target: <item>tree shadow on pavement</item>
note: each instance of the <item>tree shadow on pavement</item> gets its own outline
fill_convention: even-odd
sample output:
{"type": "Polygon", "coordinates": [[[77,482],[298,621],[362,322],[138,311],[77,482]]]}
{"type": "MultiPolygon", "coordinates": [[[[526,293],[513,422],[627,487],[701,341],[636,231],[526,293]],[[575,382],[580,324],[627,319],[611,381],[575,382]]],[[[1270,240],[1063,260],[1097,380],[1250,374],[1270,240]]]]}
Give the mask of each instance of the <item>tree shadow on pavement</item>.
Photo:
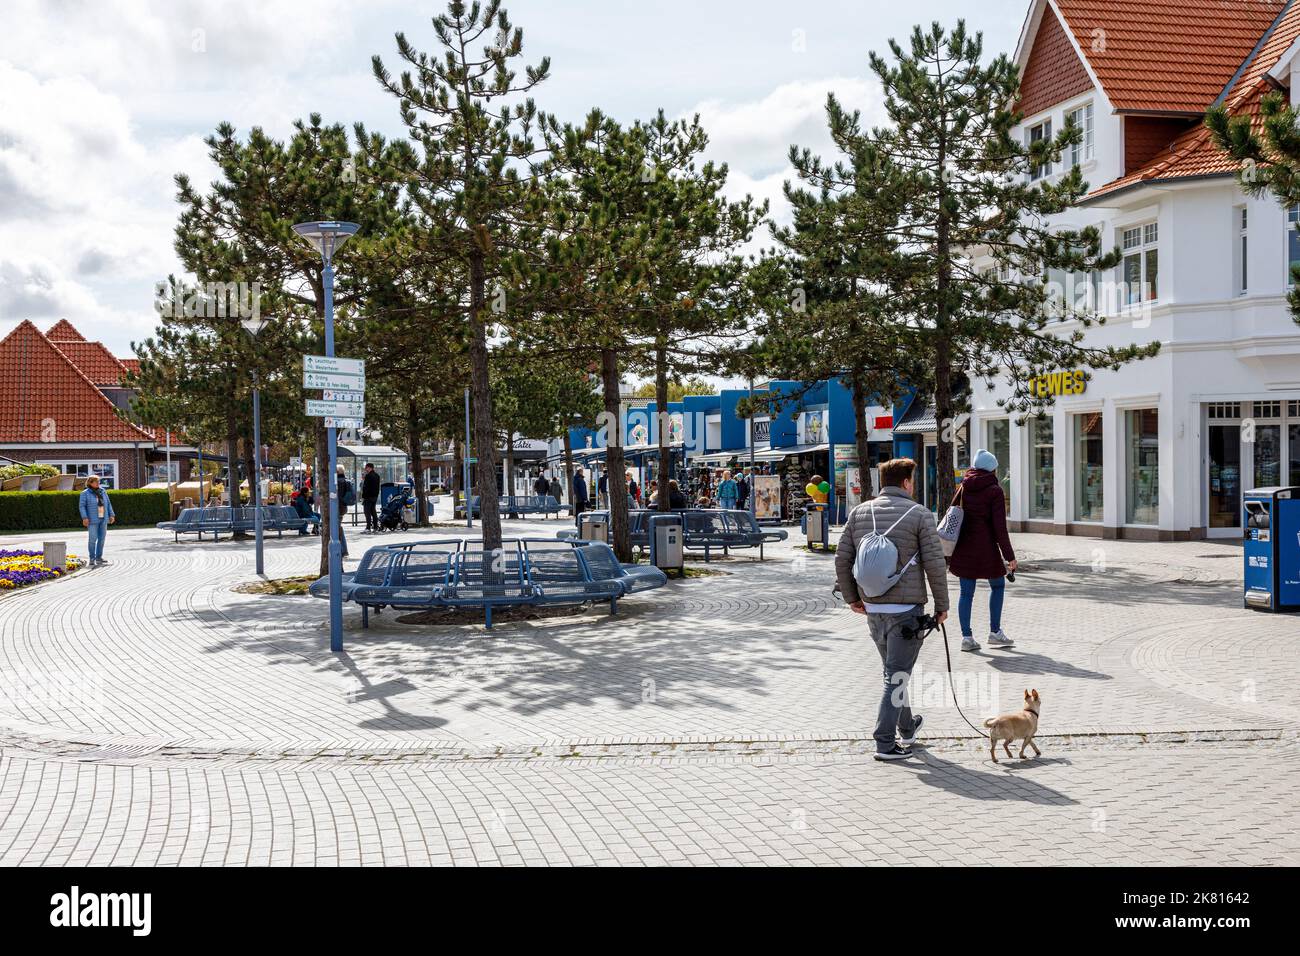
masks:
{"type": "Polygon", "coordinates": [[[1114,680],[1113,675],[1085,668],[1038,653],[1020,651],[1013,648],[1003,650],[971,652],[971,656],[986,661],[996,670],[1002,673],[1031,676],[1052,675],[1066,678],[1092,680],[1114,680]]]}

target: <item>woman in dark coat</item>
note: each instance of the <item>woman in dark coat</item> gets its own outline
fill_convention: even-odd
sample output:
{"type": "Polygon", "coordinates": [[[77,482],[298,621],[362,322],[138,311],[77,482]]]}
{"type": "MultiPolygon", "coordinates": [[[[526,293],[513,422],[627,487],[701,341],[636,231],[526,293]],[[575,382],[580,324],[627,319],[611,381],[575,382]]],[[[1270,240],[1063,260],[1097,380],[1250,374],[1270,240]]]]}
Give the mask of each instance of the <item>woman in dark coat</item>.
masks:
{"type": "Polygon", "coordinates": [[[958,614],[963,638],[961,649],[965,651],[979,650],[980,646],[973,637],[971,615],[977,580],[988,580],[991,590],[989,607],[990,623],[989,645],[1004,647],[1014,644],[1000,629],[1006,571],[1015,571],[1017,563],[1007,530],[1005,496],[996,475],[998,461],[989,451],[979,449],[954,498],[954,502],[963,508],[964,516],[959,537],[949,561],[949,571],[960,579],[958,614]]]}

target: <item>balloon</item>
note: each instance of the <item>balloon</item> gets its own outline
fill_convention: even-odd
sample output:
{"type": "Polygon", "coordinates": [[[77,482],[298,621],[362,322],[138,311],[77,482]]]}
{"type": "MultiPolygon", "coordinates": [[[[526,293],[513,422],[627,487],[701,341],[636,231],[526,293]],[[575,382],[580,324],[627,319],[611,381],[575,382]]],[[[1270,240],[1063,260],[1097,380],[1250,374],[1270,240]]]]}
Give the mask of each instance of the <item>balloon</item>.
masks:
{"type": "Polygon", "coordinates": [[[810,497],[816,497],[819,490],[818,486],[810,483],[805,488],[806,494],[810,497]]]}
{"type": "Polygon", "coordinates": [[[830,491],[830,486],[828,482],[824,481],[818,485],[818,489],[821,493],[826,494],[830,491]]]}

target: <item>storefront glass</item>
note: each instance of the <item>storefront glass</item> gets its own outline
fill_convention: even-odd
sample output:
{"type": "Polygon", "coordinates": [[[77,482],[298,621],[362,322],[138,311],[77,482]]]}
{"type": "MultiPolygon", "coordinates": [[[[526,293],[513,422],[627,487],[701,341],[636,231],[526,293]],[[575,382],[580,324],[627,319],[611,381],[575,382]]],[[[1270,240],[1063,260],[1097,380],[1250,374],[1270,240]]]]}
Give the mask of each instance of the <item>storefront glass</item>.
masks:
{"type": "Polygon", "coordinates": [[[1236,424],[1226,425],[1210,424],[1209,429],[1209,486],[1208,519],[1210,528],[1229,528],[1240,527],[1241,487],[1241,453],[1240,426],[1236,424]]]}
{"type": "Polygon", "coordinates": [[[987,448],[995,457],[998,463],[996,474],[1003,489],[1006,508],[1009,514],[1011,501],[1010,464],[1010,423],[1008,419],[998,419],[987,422],[987,448]]]}
{"type": "Polygon", "coordinates": [[[1156,525],[1159,521],[1158,464],[1158,409],[1139,409],[1126,411],[1126,473],[1127,483],[1126,506],[1126,522],[1130,524],[1156,525]]]}
{"type": "Polygon", "coordinates": [[[1030,424],[1030,518],[1052,519],[1054,515],[1054,426],[1052,418],[1043,417],[1033,419],[1030,424]]]}
{"type": "Polygon", "coordinates": [[[1074,415],[1075,465],[1074,521],[1103,521],[1103,472],[1102,413],[1098,412],[1074,415]]]}
{"type": "Polygon", "coordinates": [[[1255,429],[1254,458],[1254,487],[1259,488],[1276,486],[1280,484],[1281,472],[1281,426],[1277,424],[1257,425],[1255,429]]]}
{"type": "Polygon", "coordinates": [[[1290,424],[1289,429],[1289,455],[1290,461],[1289,470],[1288,485],[1294,487],[1300,486],[1300,424],[1290,424]]]}

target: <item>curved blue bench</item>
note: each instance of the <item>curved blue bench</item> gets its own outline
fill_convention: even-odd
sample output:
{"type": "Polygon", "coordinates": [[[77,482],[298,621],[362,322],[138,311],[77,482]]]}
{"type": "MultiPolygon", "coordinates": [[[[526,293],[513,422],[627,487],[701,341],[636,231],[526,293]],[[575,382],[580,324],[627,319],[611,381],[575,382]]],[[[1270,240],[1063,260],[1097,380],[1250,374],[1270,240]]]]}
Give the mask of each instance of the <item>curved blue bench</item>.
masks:
{"type": "MultiPolygon", "coordinates": [[[[236,532],[253,532],[256,525],[256,510],[251,507],[212,506],[204,508],[188,508],[182,510],[177,520],[157,523],[157,529],[173,532],[176,542],[182,534],[197,534],[201,541],[204,534],[211,534],[214,540],[219,540],[221,533],[232,535],[236,532]]],[[[275,531],[281,538],[286,530],[304,530],[310,522],[305,518],[300,517],[292,507],[279,505],[262,505],[263,531],[275,531]]]]}
{"type": "MultiPolygon", "coordinates": [[[[704,550],[707,563],[712,551],[759,547],[761,558],[763,544],[786,540],[788,533],[785,529],[761,527],[747,510],[733,509],[672,509],[671,513],[681,515],[683,523],[683,544],[687,550],[704,550]]],[[[649,519],[658,512],[654,509],[637,509],[629,512],[629,534],[632,547],[642,551],[649,548],[649,519]]],[[[609,511],[592,511],[579,515],[579,529],[567,529],[557,532],[557,539],[574,540],[580,537],[582,523],[593,520],[610,521],[609,511]]]]}
{"type": "MultiPolygon", "coordinates": [[[[609,601],[611,614],[615,614],[620,597],[664,585],[668,578],[656,568],[627,568],[620,564],[609,545],[598,542],[572,542],[555,539],[518,539],[503,542],[501,550],[485,550],[459,538],[372,547],[365,553],[356,571],[344,576],[341,597],[362,607],[363,626],[368,626],[369,611],[385,608],[483,607],[486,625],[491,628],[493,608],[521,605],[566,604],[609,601]]],[[[317,598],[329,598],[329,579],[325,576],[309,586],[308,593],[317,598]]]]}

